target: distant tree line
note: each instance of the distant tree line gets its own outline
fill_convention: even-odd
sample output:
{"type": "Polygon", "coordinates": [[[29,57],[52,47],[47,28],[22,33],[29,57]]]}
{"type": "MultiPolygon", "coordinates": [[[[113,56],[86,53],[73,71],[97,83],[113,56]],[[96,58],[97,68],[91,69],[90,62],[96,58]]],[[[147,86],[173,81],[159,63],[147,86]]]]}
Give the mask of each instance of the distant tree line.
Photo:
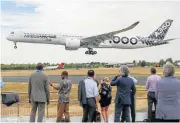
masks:
{"type": "MultiPolygon", "coordinates": [[[[36,64],[34,63],[32,64],[1,64],[1,70],[32,70],[36,69],[36,64]]],[[[107,63],[94,62],[90,62],[92,63],[66,63],[64,67],[65,68],[77,68],[75,69],[82,68],[96,68],[105,67],[103,66],[107,63]]],[[[52,64],[48,63],[43,63],[44,67],[47,66],[55,66],[59,64],[60,63],[54,63],[52,64]]]]}
{"type": "Polygon", "coordinates": [[[141,61],[140,59],[137,63],[134,59],[133,63],[137,66],[145,67],[146,66],[150,66],[159,67],[163,67],[164,64],[168,62],[169,62],[175,65],[176,67],[177,65],[177,63],[180,62],[180,60],[177,60],[173,61],[172,58],[167,58],[166,60],[162,59],[158,62],[148,62],[144,60],[141,61]]]}
{"type": "MultiPolygon", "coordinates": [[[[173,61],[172,58],[167,58],[166,60],[162,59],[158,62],[150,62],[143,60],[136,61],[134,60],[133,62],[134,66],[142,67],[151,66],[158,67],[162,67],[167,61],[173,63],[176,67],[177,65],[177,63],[180,62],[180,60],[177,60],[173,61]]],[[[106,67],[104,66],[108,63],[95,62],[92,62],[88,63],[66,63],[64,67],[65,68],[77,68],[75,69],[84,68],[95,68],[106,67]]],[[[1,64],[1,70],[34,70],[36,68],[36,64],[34,63],[32,64],[1,64]]],[[[43,63],[45,67],[46,66],[55,66],[59,64],[60,63],[52,63],[54,64],[47,63],[43,63]]]]}

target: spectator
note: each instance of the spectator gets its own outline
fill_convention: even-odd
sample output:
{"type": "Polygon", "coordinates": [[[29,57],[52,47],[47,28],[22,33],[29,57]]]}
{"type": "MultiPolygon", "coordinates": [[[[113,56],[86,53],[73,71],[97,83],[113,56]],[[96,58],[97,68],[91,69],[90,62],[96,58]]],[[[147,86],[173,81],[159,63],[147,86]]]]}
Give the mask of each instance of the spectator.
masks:
{"type": "Polygon", "coordinates": [[[1,77],[0,78],[0,88],[3,88],[4,87],[4,83],[1,77]]]}
{"type": "Polygon", "coordinates": [[[48,78],[42,71],[43,67],[42,63],[38,63],[36,67],[37,71],[32,74],[31,75],[29,79],[28,90],[29,101],[32,105],[32,108],[30,116],[30,122],[35,122],[35,118],[37,109],[38,107],[38,120],[36,121],[41,122],[42,122],[45,112],[45,103],[49,104],[49,100],[50,96],[48,82],[48,78]]]}
{"type": "Polygon", "coordinates": [[[165,65],[163,70],[164,76],[161,80],[157,82],[156,89],[156,96],[157,100],[156,115],[157,121],[162,122],[179,122],[180,116],[180,80],[176,79],[174,76],[175,70],[174,66],[170,63],[169,63],[165,65]]]}
{"type": "Polygon", "coordinates": [[[83,104],[83,117],[82,122],[93,122],[94,115],[97,107],[98,110],[98,104],[97,106],[98,100],[98,89],[96,81],[94,80],[95,74],[94,70],[89,70],[88,72],[88,76],[84,81],[85,85],[86,99],[86,104],[83,104]]]}
{"type": "MultiPolygon", "coordinates": [[[[4,83],[1,77],[0,78],[0,88],[4,88],[4,83]]],[[[2,95],[1,97],[2,93],[0,96],[0,102],[2,102],[2,95]]]]}
{"type": "Polygon", "coordinates": [[[107,77],[105,77],[102,82],[103,83],[99,84],[99,86],[100,90],[99,88],[100,102],[99,100],[101,107],[101,113],[105,122],[108,122],[108,114],[109,116],[108,111],[109,105],[111,104],[112,94],[111,96],[112,89],[109,83],[109,78],[107,77]]]}
{"type": "Polygon", "coordinates": [[[152,122],[153,119],[152,114],[152,109],[153,103],[156,110],[156,107],[157,101],[155,97],[156,88],[156,84],[161,78],[160,76],[156,75],[156,70],[155,68],[151,68],[151,77],[150,75],[147,79],[146,85],[146,89],[148,89],[147,100],[148,98],[148,120],[152,122]]]}
{"type": "Polygon", "coordinates": [[[115,76],[112,80],[111,83],[112,86],[117,86],[117,89],[115,101],[115,115],[114,122],[120,122],[120,116],[122,112],[122,116],[123,115],[126,122],[130,122],[129,109],[129,108],[131,104],[131,92],[133,96],[135,95],[136,91],[135,85],[133,81],[134,80],[127,76],[129,76],[129,71],[127,66],[126,65],[122,65],[120,69],[120,74],[121,72],[122,77],[115,76]]]}
{"type": "Polygon", "coordinates": [[[97,80],[93,80],[96,82],[97,86],[98,88],[99,86],[99,81],[97,80]]]}
{"type": "MultiPolygon", "coordinates": [[[[132,93],[132,90],[131,93],[131,103],[130,107],[131,111],[131,116],[132,122],[135,122],[136,118],[136,95],[132,93]]],[[[136,79],[133,77],[129,75],[129,79],[130,77],[133,81],[135,85],[137,83],[137,79],[136,79]]],[[[121,122],[124,122],[125,120],[125,118],[122,114],[121,118],[121,122]]]]}
{"type": "Polygon", "coordinates": [[[57,87],[52,84],[52,82],[49,82],[50,86],[52,86],[54,89],[59,90],[58,108],[57,113],[57,121],[55,122],[59,122],[62,121],[63,113],[65,117],[65,121],[68,122],[70,122],[69,106],[69,102],[70,92],[72,85],[71,80],[68,79],[68,73],[67,71],[63,71],[61,75],[62,81],[62,83],[61,81],[58,87],[57,87]]]}

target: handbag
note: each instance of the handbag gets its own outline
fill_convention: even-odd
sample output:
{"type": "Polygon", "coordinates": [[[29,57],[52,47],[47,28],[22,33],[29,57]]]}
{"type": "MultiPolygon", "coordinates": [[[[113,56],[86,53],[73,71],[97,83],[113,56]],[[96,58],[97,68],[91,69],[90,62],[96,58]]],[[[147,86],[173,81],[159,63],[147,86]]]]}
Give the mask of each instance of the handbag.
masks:
{"type": "Polygon", "coordinates": [[[101,122],[101,115],[99,111],[97,109],[94,114],[94,120],[92,121],[97,122],[101,122]]]}

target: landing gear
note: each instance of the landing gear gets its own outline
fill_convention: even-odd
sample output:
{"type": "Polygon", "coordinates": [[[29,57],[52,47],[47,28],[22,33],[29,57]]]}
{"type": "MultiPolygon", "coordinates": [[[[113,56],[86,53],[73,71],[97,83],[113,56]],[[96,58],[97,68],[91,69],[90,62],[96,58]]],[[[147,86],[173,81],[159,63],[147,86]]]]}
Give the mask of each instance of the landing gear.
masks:
{"type": "Polygon", "coordinates": [[[15,41],[14,44],[14,49],[17,49],[17,46],[15,41]]]}
{"type": "Polygon", "coordinates": [[[85,54],[93,55],[97,54],[97,51],[93,51],[93,49],[92,48],[88,48],[88,51],[85,52],[85,54]]]}

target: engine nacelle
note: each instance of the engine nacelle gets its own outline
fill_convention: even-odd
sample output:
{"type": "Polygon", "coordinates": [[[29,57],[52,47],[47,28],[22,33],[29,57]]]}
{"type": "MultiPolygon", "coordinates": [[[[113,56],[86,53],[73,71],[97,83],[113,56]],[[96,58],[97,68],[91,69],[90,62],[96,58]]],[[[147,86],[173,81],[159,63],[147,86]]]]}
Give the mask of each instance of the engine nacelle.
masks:
{"type": "Polygon", "coordinates": [[[66,40],[65,49],[68,50],[78,50],[79,47],[80,49],[80,40],[76,39],[68,39],[66,40]]]}

